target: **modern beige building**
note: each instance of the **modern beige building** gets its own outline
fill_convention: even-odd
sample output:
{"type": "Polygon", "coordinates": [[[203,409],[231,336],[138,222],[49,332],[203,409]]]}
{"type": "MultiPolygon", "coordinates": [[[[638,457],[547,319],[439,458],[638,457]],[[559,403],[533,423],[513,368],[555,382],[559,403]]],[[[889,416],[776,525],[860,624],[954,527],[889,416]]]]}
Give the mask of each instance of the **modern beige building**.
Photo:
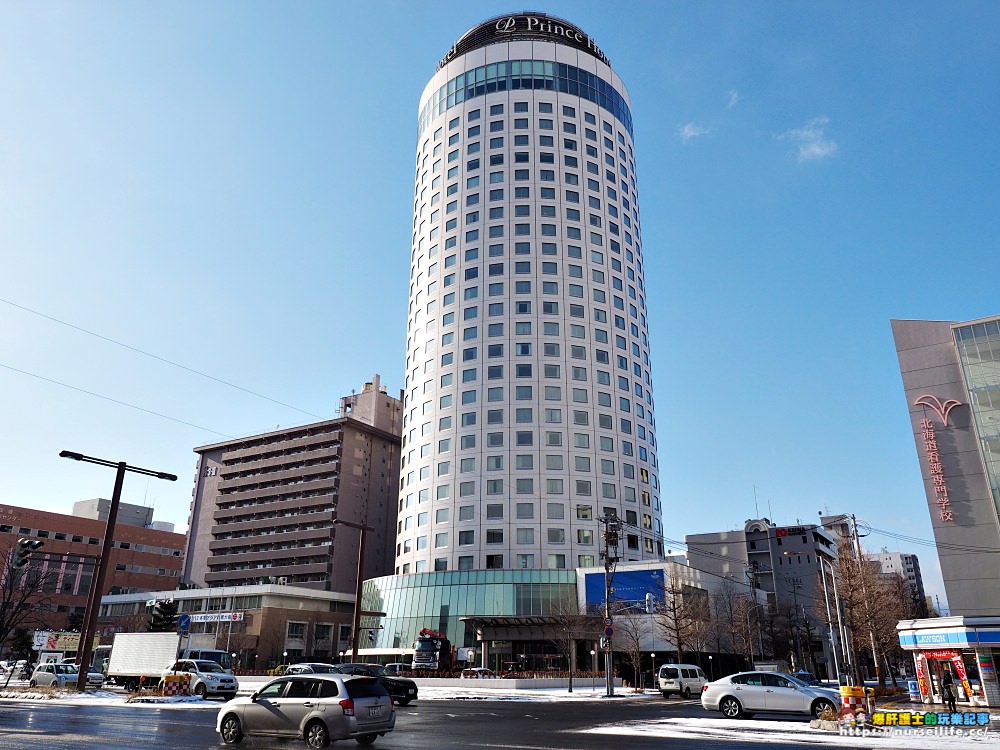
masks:
{"type": "Polygon", "coordinates": [[[354,603],[354,595],[271,584],[228,588],[175,590],[106,596],[102,598],[100,614],[102,643],[111,645],[115,632],[143,632],[152,613],[151,602],[169,600],[176,603],[179,615],[187,615],[189,631],[192,635],[215,634],[214,647],[231,652],[236,670],[262,670],[280,663],[303,661],[333,661],[351,648],[351,625],[354,603]]]}
{"type": "Polygon", "coordinates": [[[381,576],[392,571],[396,495],[399,475],[401,420],[401,401],[387,394],[377,375],[358,393],[342,398],[339,418],[195,448],[200,457],[191,508],[184,582],[202,587],[243,586],[272,583],[329,591],[355,593],[360,532],[354,528],[334,524],[337,519],[374,528],[366,534],[365,577],[381,576]]]}

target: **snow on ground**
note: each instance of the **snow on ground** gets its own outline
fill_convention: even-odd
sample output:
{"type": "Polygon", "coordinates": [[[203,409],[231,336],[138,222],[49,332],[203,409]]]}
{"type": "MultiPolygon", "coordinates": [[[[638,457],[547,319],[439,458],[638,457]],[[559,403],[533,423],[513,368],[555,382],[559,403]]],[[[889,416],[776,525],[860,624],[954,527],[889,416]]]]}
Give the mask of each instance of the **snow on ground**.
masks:
{"type": "MultiPolygon", "coordinates": [[[[865,736],[845,736],[835,732],[811,729],[808,722],[800,719],[780,720],[753,719],[737,720],[707,718],[668,718],[653,722],[639,723],[632,722],[595,727],[584,731],[588,733],[615,736],[638,736],[650,738],[704,739],[717,742],[734,741],[770,743],[778,741],[803,745],[826,746],[850,748],[944,748],[948,750],[966,750],[1000,746],[1000,732],[991,732],[974,736],[941,734],[930,736],[920,734],[913,730],[899,730],[891,736],[882,732],[865,736]]],[[[941,727],[947,733],[948,727],[941,727]]]]}
{"type": "MultiPolygon", "coordinates": [[[[992,731],[977,734],[950,735],[948,727],[941,727],[942,734],[928,736],[911,729],[901,729],[890,735],[884,730],[865,736],[845,736],[835,732],[811,729],[807,718],[728,720],[715,713],[693,718],[667,718],[646,722],[629,721],[587,728],[579,731],[613,737],[636,736],[665,739],[701,739],[717,742],[736,741],[792,743],[805,746],[855,748],[885,748],[889,750],[935,748],[946,750],[981,750],[987,747],[1000,748],[1000,732],[992,731]]],[[[616,698],[606,698],[604,684],[574,684],[574,692],[569,694],[565,688],[521,690],[466,686],[452,687],[420,686],[418,701],[449,700],[494,700],[542,703],[558,701],[649,700],[664,701],[658,692],[635,693],[631,688],[616,688],[616,698]]],[[[9,689],[0,692],[0,701],[35,702],[57,700],[63,705],[109,706],[163,709],[200,709],[217,711],[224,704],[218,700],[204,700],[194,696],[144,697],[129,702],[129,696],[120,690],[102,690],[80,694],[72,691],[9,689]]],[[[252,677],[240,681],[240,694],[247,695],[265,685],[270,678],[252,677]]],[[[685,702],[694,708],[699,704],[697,700],[685,702]]]]}

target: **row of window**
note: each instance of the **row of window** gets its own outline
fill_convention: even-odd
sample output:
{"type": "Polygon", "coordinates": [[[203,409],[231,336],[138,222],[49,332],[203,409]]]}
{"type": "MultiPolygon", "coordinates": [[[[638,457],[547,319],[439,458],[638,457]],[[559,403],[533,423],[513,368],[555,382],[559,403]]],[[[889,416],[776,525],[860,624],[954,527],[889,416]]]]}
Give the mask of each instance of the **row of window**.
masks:
{"type": "MultiPolygon", "coordinates": [[[[404,575],[414,572],[418,573],[427,572],[428,560],[422,559],[413,563],[407,562],[396,566],[395,573],[404,575]]],[[[543,557],[546,569],[567,569],[567,555],[563,553],[548,553],[543,557]]],[[[536,557],[535,553],[518,553],[513,556],[516,569],[534,569],[536,557]]],[[[663,557],[663,543],[644,537],[641,541],[641,548],[646,555],[654,554],[663,557]]],[[[504,569],[504,554],[485,554],[485,569],[504,569]]],[[[457,560],[457,570],[476,570],[476,555],[458,555],[457,560]]],[[[639,559],[640,536],[628,534],[626,538],[626,550],[636,553],[635,557],[628,556],[627,559],[639,559]]],[[[587,568],[595,566],[595,554],[578,554],[576,567],[587,568]]],[[[449,562],[447,557],[433,558],[433,571],[438,572],[447,571],[449,562]]]]}
{"type": "MultiPolygon", "coordinates": [[[[526,90],[551,91],[570,94],[592,102],[610,113],[632,134],[632,119],[628,104],[611,83],[594,74],[571,65],[541,60],[512,60],[488,64],[471,69],[449,80],[432,93],[422,108],[418,118],[418,137],[430,125],[432,120],[452,108],[472,99],[498,92],[526,90]]],[[[515,113],[528,111],[528,101],[522,100],[513,103],[515,113]]],[[[596,125],[595,114],[584,111],[585,122],[596,125]]],[[[466,113],[467,121],[473,121],[479,117],[479,109],[466,113]]],[[[563,110],[564,116],[575,116],[575,109],[564,105],[563,110]],[[573,111],[574,115],[565,115],[566,111],[573,111]]],[[[491,108],[491,115],[503,113],[493,108],[504,106],[496,103],[491,108]]],[[[613,132],[610,123],[602,120],[606,132],[613,132]]],[[[449,128],[457,127],[456,118],[449,122],[449,128]]]]}
{"type": "MultiPolygon", "coordinates": [[[[414,528],[414,520],[416,529],[428,526],[430,522],[430,512],[426,511],[403,517],[397,523],[397,535],[402,535],[414,528]]],[[[516,521],[535,520],[535,503],[518,502],[514,504],[516,521]]],[[[561,503],[546,503],[546,520],[564,520],[566,516],[566,506],[561,503]]],[[[486,522],[499,521],[504,520],[505,505],[486,503],[486,522]]],[[[458,506],[458,521],[473,521],[475,517],[475,506],[458,506]]],[[[660,531],[660,523],[649,513],[641,514],[643,529],[660,531]]],[[[451,507],[443,507],[436,510],[434,514],[434,524],[449,523],[451,507]]],[[[576,508],[576,517],[581,520],[592,521],[592,506],[579,504],[576,508]]],[[[639,514],[632,510],[626,510],[626,522],[632,526],[638,526],[639,514]]],[[[593,528],[586,530],[582,529],[578,530],[578,537],[592,538],[593,528]]],[[[518,529],[519,534],[523,531],[528,531],[532,529],[518,529]]]]}

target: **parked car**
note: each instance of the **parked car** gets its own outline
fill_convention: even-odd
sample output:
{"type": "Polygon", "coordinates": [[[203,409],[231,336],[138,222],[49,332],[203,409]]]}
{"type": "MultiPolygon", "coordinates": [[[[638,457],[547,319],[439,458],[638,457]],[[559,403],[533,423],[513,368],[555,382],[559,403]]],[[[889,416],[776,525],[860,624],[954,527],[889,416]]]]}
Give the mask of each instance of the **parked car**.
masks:
{"type": "Polygon", "coordinates": [[[216,730],[226,744],[237,744],[246,736],[268,736],[303,739],[310,748],[324,748],[332,741],[354,738],[360,745],[371,745],[377,738],[393,730],[396,717],[391,697],[377,679],[333,674],[301,674],[275,678],[249,697],[241,697],[227,703],[218,714],[216,730]]]}
{"type": "Polygon", "coordinates": [[[398,675],[404,672],[411,671],[413,670],[412,663],[390,663],[385,665],[386,670],[395,675],[398,675]]]}
{"type": "Polygon", "coordinates": [[[335,674],[340,673],[336,666],[324,663],[300,663],[287,666],[284,672],[285,675],[304,674],[335,674]]]}
{"type": "MultiPolygon", "coordinates": [[[[59,687],[76,686],[79,678],[79,670],[75,664],[66,664],[46,663],[36,667],[29,680],[29,687],[59,687]]],[[[88,672],[86,679],[86,685],[90,687],[102,687],[104,680],[104,675],[98,672],[88,672]]]]}
{"type": "Polygon", "coordinates": [[[267,674],[270,676],[280,676],[284,674],[286,669],[287,669],[288,665],[278,665],[267,670],[267,674]]]}
{"type": "Polygon", "coordinates": [[[827,709],[838,711],[839,695],[835,690],[810,686],[788,675],[774,672],[746,672],[732,675],[706,684],[701,695],[702,707],[707,710],[720,711],[728,718],[750,717],[754,713],[762,712],[771,713],[804,714],[816,717],[827,709]]]}
{"type": "Polygon", "coordinates": [[[673,694],[680,695],[689,700],[693,694],[698,695],[708,680],[699,666],[687,664],[667,664],[660,667],[657,677],[659,689],[664,698],[669,698],[673,694]]]}
{"type": "Polygon", "coordinates": [[[480,667],[475,667],[462,670],[460,677],[464,679],[492,678],[498,676],[491,669],[480,667]]]}
{"type": "Polygon", "coordinates": [[[387,670],[384,666],[376,664],[350,663],[336,665],[340,673],[356,675],[375,677],[399,705],[404,706],[417,699],[418,691],[416,683],[411,679],[397,676],[387,670]]]}
{"type": "Polygon", "coordinates": [[[170,675],[185,673],[189,675],[189,691],[203,698],[220,695],[228,700],[234,698],[238,690],[238,681],[233,675],[226,673],[220,665],[214,661],[181,659],[175,662],[161,673],[160,688],[164,686],[163,677],[170,675]]]}

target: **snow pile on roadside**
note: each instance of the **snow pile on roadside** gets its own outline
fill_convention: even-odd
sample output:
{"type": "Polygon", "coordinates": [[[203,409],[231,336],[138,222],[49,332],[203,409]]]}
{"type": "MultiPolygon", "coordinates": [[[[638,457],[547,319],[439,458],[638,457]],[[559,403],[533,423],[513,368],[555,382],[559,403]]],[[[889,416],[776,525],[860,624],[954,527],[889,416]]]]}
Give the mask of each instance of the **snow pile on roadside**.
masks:
{"type": "Polygon", "coordinates": [[[0,698],[32,700],[47,700],[60,698],[60,696],[51,692],[38,692],[31,690],[13,690],[9,689],[5,691],[0,691],[0,698]]]}

